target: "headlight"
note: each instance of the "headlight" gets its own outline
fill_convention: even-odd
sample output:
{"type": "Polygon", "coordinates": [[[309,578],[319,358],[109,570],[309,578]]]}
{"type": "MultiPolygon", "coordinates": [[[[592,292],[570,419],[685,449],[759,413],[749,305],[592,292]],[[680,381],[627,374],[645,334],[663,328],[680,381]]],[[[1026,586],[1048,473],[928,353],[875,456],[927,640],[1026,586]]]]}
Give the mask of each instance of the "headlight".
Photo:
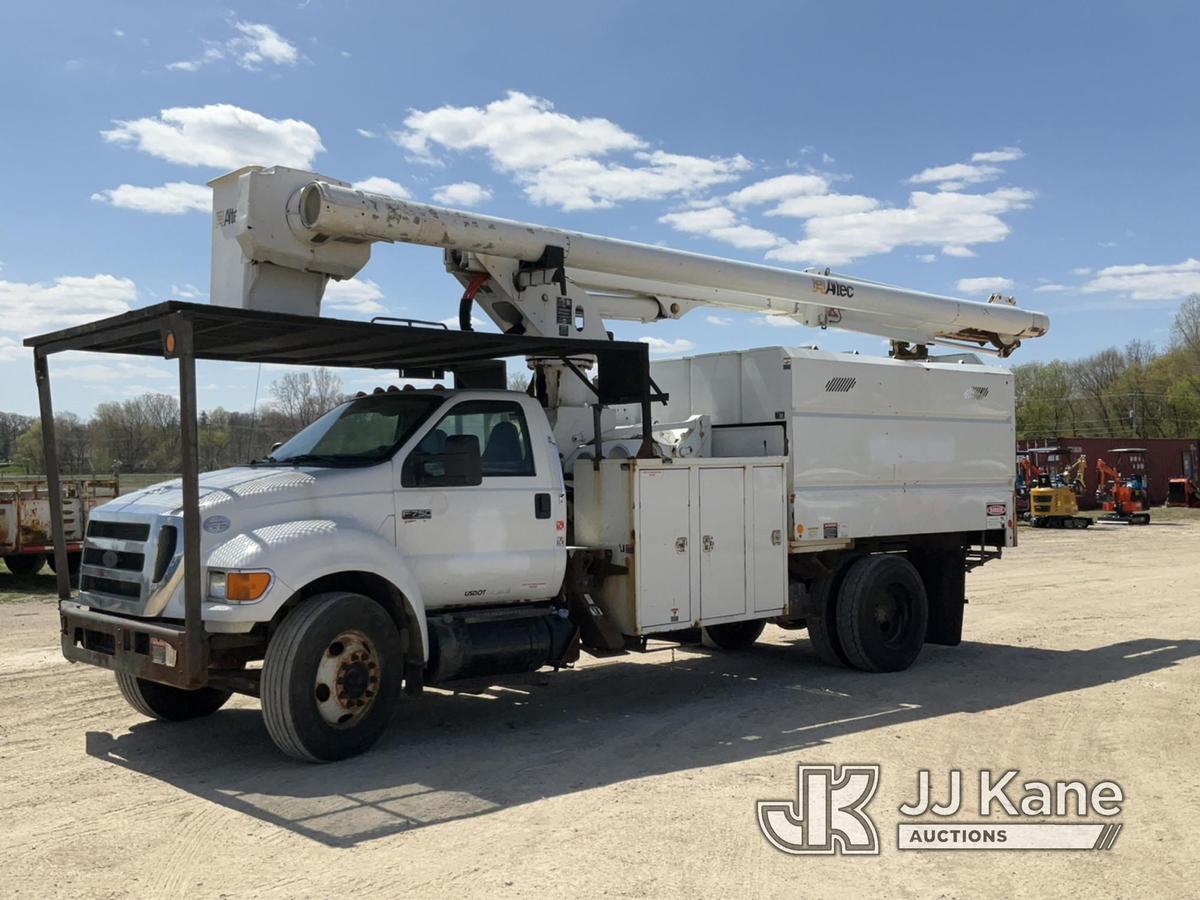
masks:
{"type": "Polygon", "coordinates": [[[262,597],[271,584],[271,574],[266,571],[233,571],[229,572],[209,570],[208,599],[212,601],[222,601],[234,603],[253,602],[262,597]]]}

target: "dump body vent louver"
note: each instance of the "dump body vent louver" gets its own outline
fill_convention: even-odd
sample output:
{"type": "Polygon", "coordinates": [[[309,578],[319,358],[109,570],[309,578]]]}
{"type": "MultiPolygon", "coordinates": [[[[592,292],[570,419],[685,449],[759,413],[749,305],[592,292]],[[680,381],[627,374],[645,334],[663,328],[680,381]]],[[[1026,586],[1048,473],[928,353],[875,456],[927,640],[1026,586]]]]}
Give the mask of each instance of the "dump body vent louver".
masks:
{"type": "Polygon", "coordinates": [[[856,378],[852,377],[833,377],[825,384],[825,392],[847,392],[854,388],[856,384],[856,378]]]}
{"type": "Polygon", "coordinates": [[[985,386],[973,386],[971,389],[971,394],[973,399],[980,400],[984,399],[988,396],[989,388],[985,386]]]}

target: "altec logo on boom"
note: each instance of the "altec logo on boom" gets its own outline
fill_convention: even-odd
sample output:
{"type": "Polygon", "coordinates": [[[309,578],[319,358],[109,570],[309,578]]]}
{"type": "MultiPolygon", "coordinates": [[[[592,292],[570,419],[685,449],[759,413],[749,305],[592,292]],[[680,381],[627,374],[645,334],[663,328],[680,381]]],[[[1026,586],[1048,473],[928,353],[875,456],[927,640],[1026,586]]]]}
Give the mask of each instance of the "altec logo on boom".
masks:
{"type": "Polygon", "coordinates": [[[831,279],[819,278],[812,278],[812,292],[849,298],[854,297],[854,286],[841,283],[831,279]]]}
{"type": "MultiPolygon", "coordinates": [[[[1125,795],[1114,781],[1100,781],[1090,787],[1081,781],[1026,781],[1017,786],[1018,770],[1008,770],[998,775],[988,770],[979,771],[978,814],[990,820],[982,822],[945,821],[963,810],[963,780],[961,770],[950,770],[945,803],[935,802],[929,770],[918,772],[916,800],[900,805],[900,815],[917,821],[903,821],[898,824],[897,847],[902,850],[945,849],[1111,850],[1123,826],[1115,822],[1080,821],[1091,815],[1108,818],[1119,815],[1125,795]]],[[[792,855],[877,855],[881,851],[876,825],[866,810],[879,785],[880,767],[876,765],[798,765],[796,800],[757,802],[758,826],[773,847],[792,855]]]]}

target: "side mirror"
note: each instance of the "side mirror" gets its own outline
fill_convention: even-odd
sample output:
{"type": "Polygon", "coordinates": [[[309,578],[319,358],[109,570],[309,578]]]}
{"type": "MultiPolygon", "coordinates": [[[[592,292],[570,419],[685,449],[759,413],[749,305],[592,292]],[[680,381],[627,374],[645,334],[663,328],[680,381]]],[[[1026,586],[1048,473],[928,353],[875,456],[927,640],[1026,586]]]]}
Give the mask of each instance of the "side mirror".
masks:
{"type": "Polygon", "coordinates": [[[409,454],[403,466],[401,481],[403,487],[445,487],[476,486],[482,483],[481,458],[478,438],[471,435],[455,435],[447,438],[445,450],[438,452],[426,452],[415,450],[409,454]]]}
{"type": "Polygon", "coordinates": [[[276,450],[283,445],[284,442],[278,441],[272,444],[268,453],[272,453],[276,450]]]}

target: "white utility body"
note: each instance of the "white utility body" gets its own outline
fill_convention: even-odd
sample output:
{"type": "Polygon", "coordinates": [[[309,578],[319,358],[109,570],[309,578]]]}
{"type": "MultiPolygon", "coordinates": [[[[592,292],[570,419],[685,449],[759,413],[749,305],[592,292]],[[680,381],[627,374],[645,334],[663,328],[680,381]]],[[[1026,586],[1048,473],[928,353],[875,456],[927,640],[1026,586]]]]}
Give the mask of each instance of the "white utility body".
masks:
{"type": "MultiPolygon", "coordinates": [[[[1009,372],[962,349],[1007,354],[1048,329],[1046,317],[998,296],[979,304],[816,271],[778,269],[459,212],[360,191],[312,172],[250,167],[214,181],[212,303],[245,309],[316,316],[327,281],[355,276],[377,242],[400,241],[441,247],[445,267],[464,289],[459,315],[465,332],[475,303],[507,334],[586,340],[602,356],[606,319],[669,321],[699,307],[756,310],[818,327],[859,330],[891,339],[889,358],[785,347],[736,350],[649,365],[638,402],[600,403],[606,373],[590,353],[529,358],[534,382],[523,392],[489,389],[378,391],[347,400],[257,463],[201,477],[203,623],[215,664],[202,691],[184,691],[161,659],[136,674],[110,663],[129,702],[148,715],[175,719],[212,712],[235,690],[260,696],[269,733],[284,751],[303,760],[335,759],[366,749],[384,728],[388,704],[402,688],[570,664],[581,646],[595,653],[622,652],[659,633],[733,649],[751,646],[767,621],[807,631],[824,661],[874,671],[903,670],[927,642],[954,644],[961,638],[964,572],[1013,544],[1013,387],[1009,372]],[[939,359],[928,352],[937,344],[954,348],[939,359]]],[[[170,482],[125,496],[94,511],[85,549],[79,604],[149,634],[183,618],[180,484],[170,482]]]]}

